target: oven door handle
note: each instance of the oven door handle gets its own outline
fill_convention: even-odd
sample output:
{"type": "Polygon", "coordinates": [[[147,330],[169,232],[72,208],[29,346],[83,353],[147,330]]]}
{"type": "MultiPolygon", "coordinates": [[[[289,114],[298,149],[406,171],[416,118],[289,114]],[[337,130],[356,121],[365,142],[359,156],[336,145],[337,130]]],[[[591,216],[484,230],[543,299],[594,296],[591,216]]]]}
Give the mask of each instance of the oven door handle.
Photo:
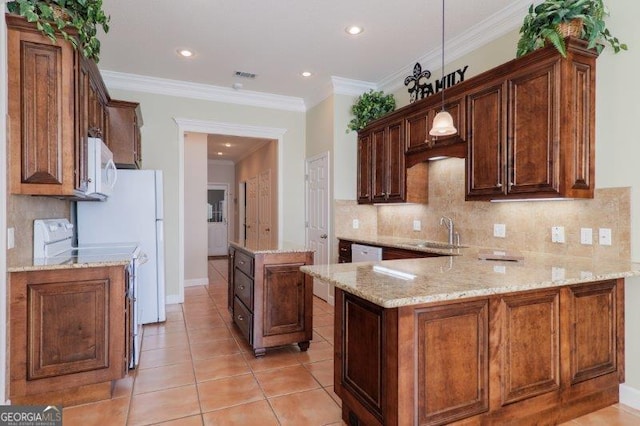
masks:
{"type": "Polygon", "coordinates": [[[111,188],[114,188],[117,181],[117,169],[115,164],[113,160],[109,159],[106,165],[106,174],[108,183],[111,188]]]}

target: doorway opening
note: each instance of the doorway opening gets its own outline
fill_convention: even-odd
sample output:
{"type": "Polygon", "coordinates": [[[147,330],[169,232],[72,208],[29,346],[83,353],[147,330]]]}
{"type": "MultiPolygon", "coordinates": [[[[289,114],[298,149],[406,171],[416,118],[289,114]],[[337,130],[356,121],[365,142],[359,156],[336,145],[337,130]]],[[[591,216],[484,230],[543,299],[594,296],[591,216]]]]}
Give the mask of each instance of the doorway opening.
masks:
{"type": "Polygon", "coordinates": [[[207,194],[207,224],[208,246],[208,256],[226,256],[227,250],[229,230],[228,221],[228,184],[209,184],[207,194]]]}

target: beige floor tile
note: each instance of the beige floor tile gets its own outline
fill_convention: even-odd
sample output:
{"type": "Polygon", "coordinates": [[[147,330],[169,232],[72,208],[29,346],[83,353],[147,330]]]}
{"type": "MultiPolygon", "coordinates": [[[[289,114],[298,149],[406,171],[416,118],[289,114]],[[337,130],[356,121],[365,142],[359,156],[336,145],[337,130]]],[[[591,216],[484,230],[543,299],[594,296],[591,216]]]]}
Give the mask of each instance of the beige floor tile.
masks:
{"type": "Polygon", "coordinates": [[[329,360],[319,361],[320,362],[306,364],[304,365],[311,373],[318,382],[324,387],[333,385],[334,381],[334,363],[333,358],[329,360]]]}
{"type": "Polygon", "coordinates": [[[269,370],[290,366],[300,365],[301,362],[297,354],[287,348],[268,350],[265,355],[257,358],[253,355],[253,351],[244,354],[249,365],[254,372],[269,370]]]}
{"type": "Polygon", "coordinates": [[[247,426],[251,425],[262,426],[280,426],[270,406],[266,400],[262,400],[229,408],[219,410],[203,414],[204,426],[247,426]]]}
{"type": "Polygon", "coordinates": [[[112,399],[124,397],[130,397],[132,393],[134,382],[136,376],[137,370],[130,370],[127,375],[123,378],[115,381],[114,386],[112,393],[112,399]]]}
{"type": "Polygon", "coordinates": [[[319,334],[314,330],[313,332],[312,343],[317,342],[319,342],[326,341],[323,336],[322,336],[319,334]]]}
{"type": "Polygon", "coordinates": [[[140,370],[136,378],[133,391],[134,395],[193,384],[195,381],[192,362],[186,362],[184,363],[176,364],[159,367],[140,370]]]}
{"type": "Polygon", "coordinates": [[[640,425],[640,416],[625,410],[613,406],[609,406],[596,412],[578,418],[573,420],[573,425],[588,426],[636,426],[640,425]]]}
{"type": "Polygon", "coordinates": [[[230,407],[264,399],[264,395],[252,374],[237,376],[198,383],[198,390],[202,412],[206,412],[230,407]]]}
{"type": "Polygon", "coordinates": [[[199,343],[191,343],[191,350],[194,361],[195,360],[213,358],[213,357],[240,353],[240,349],[235,340],[233,339],[221,339],[223,340],[206,341],[199,343]]]}
{"type": "Polygon", "coordinates": [[[166,313],[173,312],[182,312],[182,304],[167,304],[169,305],[165,305],[165,309],[166,313]]]}
{"type": "Polygon", "coordinates": [[[325,425],[341,421],[341,409],[322,388],[305,392],[301,392],[274,398],[270,398],[269,400],[282,426],[317,425],[325,425]]]}
{"type": "Polygon", "coordinates": [[[187,335],[183,330],[178,332],[173,332],[151,335],[144,335],[142,342],[142,351],[169,347],[184,346],[188,346],[189,342],[187,335]]]}
{"type": "Polygon", "coordinates": [[[332,345],[325,341],[323,342],[312,342],[309,348],[306,352],[298,351],[297,355],[302,363],[311,363],[326,360],[333,359],[334,355],[334,349],[332,345]]]}
{"type": "Polygon", "coordinates": [[[143,335],[146,336],[164,333],[169,332],[186,332],[185,323],[174,322],[169,323],[161,323],[144,325],[143,330],[143,335]]]}
{"type": "Polygon", "coordinates": [[[328,326],[324,326],[316,327],[314,325],[314,331],[315,331],[319,334],[327,341],[332,344],[333,344],[334,338],[334,328],[333,324],[328,326]]]}
{"type": "Polygon", "coordinates": [[[196,380],[199,382],[246,374],[250,373],[251,371],[249,366],[242,355],[238,353],[232,355],[220,356],[213,358],[194,361],[194,365],[196,380]]]}
{"type": "Polygon", "coordinates": [[[334,386],[329,386],[325,387],[325,390],[334,401],[341,407],[342,405],[341,399],[340,398],[335,392],[334,386]]]}
{"type": "Polygon", "coordinates": [[[128,425],[133,426],[150,424],[192,416],[200,413],[200,407],[198,401],[198,394],[194,385],[181,387],[147,393],[133,396],[130,409],[128,425]]]}
{"type": "Polygon", "coordinates": [[[301,365],[298,366],[286,367],[278,369],[256,372],[255,376],[263,390],[265,394],[268,398],[298,392],[315,389],[321,387],[308,370],[301,365]]]}
{"type": "Polygon", "coordinates": [[[321,327],[326,326],[331,326],[333,329],[334,320],[334,316],[329,314],[316,314],[318,315],[313,315],[313,328],[321,327]]]}
{"type": "Polygon", "coordinates": [[[93,425],[100,426],[104,425],[105,419],[109,419],[110,423],[116,425],[122,425],[126,424],[129,407],[130,397],[125,397],[71,407],[63,408],[63,422],[65,426],[88,426],[93,425]]]}
{"type": "Polygon", "coordinates": [[[172,420],[165,422],[157,423],[153,426],[202,426],[203,424],[202,415],[196,415],[194,416],[185,417],[172,420]]]}
{"type": "Polygon", "coordinates": [[[198,329],[194,329],[188,330],[189,339],[191,344],[198,343],[202,343],[208,341],[227,339],[233,338],[233,335],[225,325],[222,325],[218,327],[213,327],[198,329]]]}
{"type": "Polygon", "coordinates": [[[184,321],[183,313],[180,311],[169,311],[171,312],[166,312],[166,322],[180,322],[184,321]]]}
{"type": "Polygon", "coordinates": [[[186,347],[173,347],[156,349],[142,352],[138,369],[143,370],[141,369],[151,368],[191,361],[191,355],[189,347],[186,347]]]}

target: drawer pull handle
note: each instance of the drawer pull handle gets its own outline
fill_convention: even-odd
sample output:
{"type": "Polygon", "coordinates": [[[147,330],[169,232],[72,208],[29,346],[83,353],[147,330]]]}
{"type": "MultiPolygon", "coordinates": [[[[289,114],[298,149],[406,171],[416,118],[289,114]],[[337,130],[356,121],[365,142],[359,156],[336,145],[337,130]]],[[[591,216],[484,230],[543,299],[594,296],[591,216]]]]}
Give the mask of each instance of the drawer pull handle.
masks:
{"type": "Polygon", "coordinates": [[[239,265],[244,265],[245,263],[245,261],[239,261],[239,265]]]}
{"type": "Polygon", "coordinates": [[[243,291],[245,288],[245,286],[241,285],[239,286],[239,290],[243,291]]]}
{"type": "Polygon", "coordinates": [[[239,321],[244,321],[245,318],[241,315],[238,315],[237,318],[239,321]]]}

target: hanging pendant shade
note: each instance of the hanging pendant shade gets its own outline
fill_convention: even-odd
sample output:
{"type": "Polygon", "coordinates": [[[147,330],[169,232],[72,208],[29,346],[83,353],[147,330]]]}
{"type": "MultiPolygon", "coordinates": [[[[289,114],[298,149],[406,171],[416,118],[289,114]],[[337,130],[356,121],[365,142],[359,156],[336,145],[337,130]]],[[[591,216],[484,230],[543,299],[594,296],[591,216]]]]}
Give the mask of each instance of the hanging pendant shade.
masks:
{"type": "MultiPolygon", "coordinates": [[[[445,101],[444,86],[441,91],[442,95],[442,110],[436,114],[429,134],[432,136],[446,136],[456,134],[457,130],[454,125],[452,116],[444,108],[445,101]]],[[[441,55],[442,65],[441,69],[442,77],[442,81],[444,84],[444,67],[445,63],[444,56],[445,51],[444,47],[445,41],[445,0],[442,0],[442,46],[441,44],[442,51],[441,55]]]]}
{"type": "Polygon", "coordinates": [[[442,110],[435,116],[432,127],[429,133],[432,136],[443,136],[452,135],[457,133],[457,129],[455,128],[451,114],[446,111],[442,110]]]}

